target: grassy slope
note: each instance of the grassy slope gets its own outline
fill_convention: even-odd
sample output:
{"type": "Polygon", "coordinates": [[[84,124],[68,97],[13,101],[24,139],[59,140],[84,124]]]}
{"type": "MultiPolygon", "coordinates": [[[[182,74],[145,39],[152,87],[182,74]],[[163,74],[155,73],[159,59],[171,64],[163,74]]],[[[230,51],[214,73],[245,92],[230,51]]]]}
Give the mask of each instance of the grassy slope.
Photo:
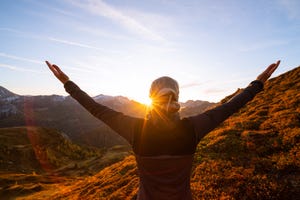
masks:
{"type": "MultiPolygon", "coordinates": [[[[265,91],[256,96],[253,100],[236,114],[227,120],[218,128],[205,137],[199,144],[195,157],[194,167],[191,179],[192,191],[195,199],[297,199],[300,194],[300,99],[300,67],[269,81],[265,87],[265,91]]],[[[61,185],[58,190],[46,196],[50,199],[135,199],[138,183],[138,179],[135,161],[133,156],[129,156],[124,160],[104,169],[95,175],[69,185],[61,185]]],[[[44,193],[37,193],[27,199],[45,199],[44,193]]]]}
{"type": "Polygon", "coordinates": [[[100,154],[96,149],[88,148],[84,148],[73,143],[69,140],[65,138],[58,132],[52,129],[36,127],[16,127],[14,128],[0,128],[0,171],[27,173],[32,173],[33,171],[41,173],[44,172],[50,172],[69,163],[71,161],[77,161],[85,159],[89,157],[96,156],[100,154]]]}
{"type": "Polygon", "coordinates": [[[195,158],[195,168],[192,179],[192,186],[195,196],[199,198],[205,198],[216,199],[223,197],[238,199],[295,199],[299,197],[300,193],[300,94],[300,69],[299,67],[289,72],[269,81],[265,87],[265,92],[261,93],[245,107],[229,119],[220,127],[207,136],[199,145],[195,158]]]}
{"type": "Polygon", "coordinates": [[[71,182],[82,179],[87,176],[95,174],[105,167],[120,160],[129,155],[130,150],[128,146],[118,146],[105,150],[83,147],[75,144],[63,137],[60,133],[55,130],[51,129],[36,127],[15,127],[13,128],[0,128],[0,199],[13,199],[16,197],[34,193],[41,191],[56,189],[56,185],[60,183],[68,185],[71,182]]]}

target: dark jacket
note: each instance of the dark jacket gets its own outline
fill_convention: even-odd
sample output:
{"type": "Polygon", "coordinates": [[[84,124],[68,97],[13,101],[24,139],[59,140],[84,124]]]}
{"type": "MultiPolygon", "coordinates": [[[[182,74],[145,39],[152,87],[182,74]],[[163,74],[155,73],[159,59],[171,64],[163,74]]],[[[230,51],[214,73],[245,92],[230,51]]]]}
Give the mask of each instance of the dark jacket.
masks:
{"type": "Polygon", "coordinates": [[[152,119],[135,118],[116,111],[97,103],[74,83],[69,80],[65,85],[66,91],[93,115],[105,123],[111,128],[123,137],[132,145],[135,155],[137,163],[140,179],[138,198],[142,200],[146,199],[157,200],[163,199],[182,200],[187,200],[192,199],[190,188],[190,177],[193,159],[197,144],[204,136],[242,107],[264,88],[261,81],[254,81],[240,93],[227,102],[203,113],[193,116],[177,120],[170,126],[157,125],[152,119]]]}

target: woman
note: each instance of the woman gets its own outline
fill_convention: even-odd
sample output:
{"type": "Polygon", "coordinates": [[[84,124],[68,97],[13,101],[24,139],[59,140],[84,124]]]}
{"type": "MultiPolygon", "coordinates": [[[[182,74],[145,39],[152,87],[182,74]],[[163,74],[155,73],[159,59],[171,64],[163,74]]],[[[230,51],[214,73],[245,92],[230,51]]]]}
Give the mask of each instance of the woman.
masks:
{"type": "Polygon", "coordinates": [[[190,177],[193,158],[197,145],[202,138],[230,116],[241,108],[263,89],[264,82],[269,78],[279,65],[280,61],[272,64],[242,91],[227,102],[203,113],[193,116],[181,119],[178,112],[180,108],[178,101],[179,91],[178,83],[173,79],[169,77],[161,77],[153,81],[150,90],[150,97],[153,103],[151,110],[145,118],[137,118],[128,116],[97,103],[74,83],[70,81],[68,76],[61,71],[59,67],[46,61],[47,65],[54,74],[64,85],[66,91],[94,116],[102,121],[127,140],[132,146],[136,158],[140,180],[138,194],[137,198],[141,200],[147,199],[154,200],[166,199],[179,200],[187,200],[192,199],[190,187],[190,177]]]}

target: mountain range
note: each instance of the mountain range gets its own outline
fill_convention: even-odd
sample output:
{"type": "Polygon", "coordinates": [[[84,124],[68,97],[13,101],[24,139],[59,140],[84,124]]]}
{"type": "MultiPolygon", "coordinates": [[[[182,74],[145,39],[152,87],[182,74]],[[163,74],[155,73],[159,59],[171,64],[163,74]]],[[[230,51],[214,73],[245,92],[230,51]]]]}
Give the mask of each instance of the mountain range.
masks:
{"type": "MultiPolygon", "coordinates": [[[[53,128],[65,133],[71,140],[80,144],[92,145],[98,147],[110,147],[119,144],[127,144],[126,141],[109,128],[103,123],[95,118],[81,107],[78,103],[69,96],[52,95],[48,96],[43,95],[37,96],[24,96],[16,94],[3,87],[0,87],[0,127],[33,126],[53,128]]],[[[147,108],[145,105],[122,96],[110,96],[101,94],[94,97],[94,100],[102,104],[131,116],[140,117],[144,117],[146,113],[147,108]]],[[[189,101],[182,104],[181,115],[184,116],[201,112],[214,104],[206,101],[189,101]]]]}
{"type": "MultiPolygon", "coordinates": [[[[264,91],[260,93],[250,102],[238,112],[232,116],[201,140],[194,157],[194,163],[191,178],[191,188],[194,199],[285,199],[294,200],[299,199],[300,193],[300,94],[300,66],[273,79],[271,79],[265,84],[264,91]]],[[[82,199],[135,199],[138,186],[138,178],[135,160],[133,156],[128,156],[123,160],[102,170],[93,176],[64,187],[50,195],[48,199],[71,199],[75,198],[82,199]]],[[[40,197],[41,193],[30,197],[40,197]]]]}
{"type": "MultiPolygon", "coordinates": [[[[80,106],[69,97],[49,96],[26,97],[22,96],[11,98],[15,94],[7,92],[0,92],[8,100],[1,100],[1,109],[5,106],[15,106],[15,111],[8,115],[1,118],[0,123],[12,126],[8,128],[0,128],[0,138],[1,146],[0,151],[2,167],[0,174],[0,198],[9,199],[48,199],[60,200],[65,199],[84,199],[88,200],[101,199],[136,199],[138,184],[138,177],[135,159],[131,151],[126,145],[113,147],[110,151],[81,146],[72,143],[71,132],[63,131],[58,131],[58,124],[50,129],[27,125],[50,125],[70,116],[68,112],[73,112],[76,117],[72,118],[74,126],[78,129],[79,123],[87,127],[92,123],[88,120],[93,120],[80,106]],[[40,144],[39,148],[53,159],[47,160],[57,165],[46,173],[42,169],[37,167],[38,162],[33,161],[26,165],[16,157],[27,155],[29,159],[40,158],[29,148],[33,148],[40,144]],[[35,130],[34,135],[42,135],[43,139],[31,140],[40,142],[28,142],[28,128],[35,130]],[[24,120],[24,127],[13,127],[12,119],[24,120]],[[20,167],[13,168],[12,162],[19,162],[20,167]],[[13,169],[4,172],[5,166],[13,169]],[[101,166],[97,165],[98,161],[102,163],[101,166]],[[32,171],[35,167],[40,170],[32,171]],[[18,138],[18,134],[24,135],[18,138]],[[105,164],[108,158],[109,164],[105,164]],[[38,117],[43,118],[40,122],[38,117]],[[20,117],[22,113],[25,117],[20,117]],[[22,149],[27,151],[17,151],[22,149]],[[63,113],[60,109],[64,109],[63,113]],[[49,142],[45,142],[48,138],[49,142]]],[[[194,199],[281,199],[298,200],[300,195],[300,73],[300,66],[290,71],[267,81],[263,91],[257,95],[254,99],[201,140],[196,150],[191,177],[191,188],[194,199]]],[[[187,111],[186,115],[192,114],[196,108],[192,106],[185,106],[191,110],[187,111]]],[[[141,113],[135,115],[143,116],[143,109],[134,108],[141,113]]],[[[96,124],[90,131],[96,130],[102,124],[96,124]]],[[[108,99],[113,98],[100,95],[100,99],[108,99]]],[[[220,102],[224,102],[231,98],[231,94],[220,102]]],[[[119,104],[114,102],[115,109],[119,104]]],[[[72,130],[71,127],[64,130],[72,130]]]]}

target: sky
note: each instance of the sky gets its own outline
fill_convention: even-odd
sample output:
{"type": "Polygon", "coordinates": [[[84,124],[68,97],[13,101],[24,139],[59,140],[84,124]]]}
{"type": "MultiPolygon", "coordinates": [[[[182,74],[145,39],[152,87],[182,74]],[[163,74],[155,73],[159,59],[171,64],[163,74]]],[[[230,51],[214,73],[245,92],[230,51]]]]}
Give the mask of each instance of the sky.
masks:
{"type": "Polygon", "coordinates": [[[205,100],[213,102],[217,102],[237,89],[245,87],[253,80],[271,63],[281,60],[279,68],[271,77],[275,77],[300,65],[299,57],[300,51],[300,0],[294,0],[184,0],[43,0],[0,0],[0,85],[15,93],[22,95],[48,95],[55,94],[67,96],[62,84],[54,77],[43,61],[47,60],[56,64],[76,83],[91,96],[102,94],[114,96],[120,95],[144,103],[148,102],[149,89],[153,80],[162,76],[169,76],[177,80],[180,86],[180,101],[184,102],[188,100],[205,100]]]}

